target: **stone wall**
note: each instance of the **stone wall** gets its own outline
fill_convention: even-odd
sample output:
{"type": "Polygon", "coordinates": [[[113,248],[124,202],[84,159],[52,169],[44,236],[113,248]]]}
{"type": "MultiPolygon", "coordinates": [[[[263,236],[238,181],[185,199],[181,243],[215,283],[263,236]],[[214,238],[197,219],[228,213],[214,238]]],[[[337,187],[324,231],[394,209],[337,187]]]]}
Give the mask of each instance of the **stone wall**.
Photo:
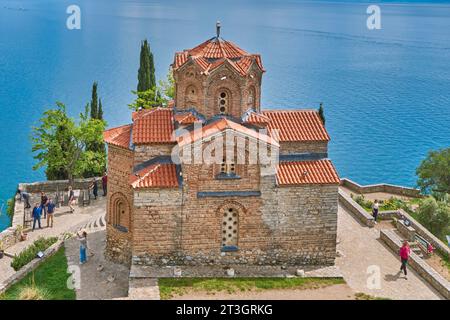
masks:
{"type": "Polygon", "coordinates": [[[373,227],[374,225],[374,219],[372,215],[371,215],[363,208],[357,203],[345,192],[341,190],[339,190],[339,201],[341,204],[343,206],[365,225],[369,227],[373,227]]]}
{"type": "Polygon", "coordinates": [[[152,159],[159,156],[170,156],[175,145],[173,144],[152,144],[150,145],[135,145],[134,160],[134,166],[135,166],[144,162],[152,159]]]}
{"type": "Polygon", "coordinates": [[[109,145],[108,150],[108,185],[106,222],[107,220],[107,242],[105,255],[109,258],[120,263],[130,264],[131,258],[132,219],[133,194],[132,189],[129,183],[129,177],[132,172],[134,160],[133,152],[130,150],[109,145]]]}
{"type": "Polygon", "coordinates": [[[362,186],[351,180],[346,178],[343,178],[340,185],[352,191],[356,194],[363,194],[381,192],[386,193],[390,193],[396,195],[410,197],[415,197],[413,198],[421,197],[420,190],[412,188],[410,188],[388,184],[378,184],[362,186]]]}
{"type": "MultiPolygon", "coordinates": [[[[38,193],[42,191],[47,192],[45,193],[60,191],[67,191],[69,186],[69,180],[54,180],[52,181],[44,181],[29,183],[20,183],[19,188],[29,193],[38,193]]],[[[85,179],[75,179],[72,185],[73,189],[76,190],[81,189],[79,190],[87,189],[91,183],[94,178],[89,178],[85,179]]],[[[100,177],[95,178],[100,180],[100,177]]]]}
{"type": "MultiPolygon", "coordinates": [[[[447,299],[450,299],[450,282],[445,279],[422,259],[412,252],[410,258],[408,262],[411,267],[441,294],[447,299]]],[[[380,239],[386,243],[394,252],[398,253],[400,249],[402,242],[400,238],[391,230],[380,230],[380,239]]]]}
{"type": "MultiPolygon", "coordinates": [[[[186,181],[183,190],[176,189],[142,190],[135,193],[134,202],[133,264],[162,265],[222,265],[237,264],[260,265],[330,265],[334,263],[336,247],[337,207],[337,185],[310,185],[288,188],[276,188],[274,175],[262,177],[260,189],[260,179],[254,177],[251,190],[260,190],[260,194],[240,193],[228,193],[227,188],[205,196],[199,196],[199,190],[218,190],[222,183],[210,178],[202,178],[202,170],[193,166],[188,174],[184,173],[184,179],[191,177],[196,179],[186,181]],[[222,251],[222,226],[224,211],[231,207],[238,211],[238,251],[222,251]]],[[[234,180],[234,191],[241,189],[239,180],[234,180]]]]}
{"type": "Polygon", "coordinates": [[[328,141],[321,141],[303,142],[299,141],[297,142],[280,142],[280,154],[287,154],[310,153],[328,153],[328,141]]]}
{"type": "Polygon", "coordinates": [[[442,254],[448,257],[450,257],[450,248],[444,243],[435,236],[433,234],[417,221],[410,215],[402,209],[398,210],[398,218],[400,218],[400,214],[401,215],[405,217],[410,221],[411,225],[411,227],[415,229],[416,233],[423,237],[426,240],[432,244],[434,248],[438,249],[442,254]]]}

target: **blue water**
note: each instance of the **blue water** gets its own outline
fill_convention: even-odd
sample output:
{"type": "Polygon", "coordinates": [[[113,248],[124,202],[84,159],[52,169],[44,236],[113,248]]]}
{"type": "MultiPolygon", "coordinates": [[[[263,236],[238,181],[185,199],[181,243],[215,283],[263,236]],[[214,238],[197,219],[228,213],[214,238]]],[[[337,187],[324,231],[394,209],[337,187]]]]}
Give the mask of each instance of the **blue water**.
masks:
{"type": "MultiPolygon", "coordinates": [[[[36,124],[43,111],[53,106],[56,100],[63,101],[72,115],[77,116],[89,100],[92,81],[98,81],[106,119],[113,126],[131,121],[127,105],[132,99],[131,89],[135,90],[140,40],[148,37],[156,59],[157,77],[164,78],[176,50],[192,47],[215,35],[215,20],[222,20],[222,37],[233,41],[248,51],[261,53],[266,71],[263,81],[262,105],[267,108],[317,108],[320,101],[324,102],[328,130],[331,136],[330,155],[342,177],[348,177],[364,184],[382,182],[415,186],[415,169],[430,149],[441,148],[450,145],[450,5],[443,1],[430,4],[404,1],[400,3],[381,2],[382,30],[369,31],[366,27],[366,3],[360,1],[346,2],[337,1],[323,2],[244,0],[213,1],[157,0],[153,1],[65,0],[18,1],[0,0],[0,107],[2,123],[0,127],[0,200],[11,197],[17,183],[44,179],[43,171],[34,171],[30,140],[31,126],[36,124]],[[66,27],[66,6],[76,3],[82,9],[82,30],[69,31],[66,27]]],[[[8,223],[4,213],[0,218],[0,230],[8,223]]]]}

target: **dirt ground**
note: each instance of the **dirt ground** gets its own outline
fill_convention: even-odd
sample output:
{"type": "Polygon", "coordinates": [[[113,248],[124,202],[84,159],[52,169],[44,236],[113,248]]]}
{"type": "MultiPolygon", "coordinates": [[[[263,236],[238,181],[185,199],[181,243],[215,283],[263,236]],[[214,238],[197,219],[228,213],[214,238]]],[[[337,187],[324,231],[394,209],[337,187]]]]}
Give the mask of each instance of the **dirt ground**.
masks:
{"type": "Polygon", "coordinates": [[[346,284],[339,284],[335,285],[329,286],[323,288],[313,289],[293,289],[271,290],[257,290],[231,293],[221,292],[210,293],[203,291],[191,291],[179,296],[174,297],[170,300],[242,300],[240,299],[249,300],[354,300],[355,298],[354,291],[346,284]]]}
{"type": "Polygon", "coordinates": [[[440,274],[449,281],[450,281],[450,272],[448,268],[444,263],[444,262],[438,255],[434,254],[424,260],[428,264],[440,274]]]}

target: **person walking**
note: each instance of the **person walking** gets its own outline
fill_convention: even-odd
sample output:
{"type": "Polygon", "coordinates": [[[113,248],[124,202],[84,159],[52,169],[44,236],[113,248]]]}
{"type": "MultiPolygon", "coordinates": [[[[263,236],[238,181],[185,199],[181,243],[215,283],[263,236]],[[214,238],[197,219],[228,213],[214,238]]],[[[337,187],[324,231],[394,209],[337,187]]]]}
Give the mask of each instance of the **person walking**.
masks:
{"type": "Polygon", "coordinates": [[[404,240],[406,241],[404,241],[399,253],[401,259],[401,263],[400,272],[403,271],[404,273],[405,279],[407,279],[407,265],[409,257],[411,253],[410,247],[408,241],[404,240]]]}
{"type": "Polygon", "coordinates": [[[107,172],[105,171],[103,176],[102,177],[102,182],[103,196],[106,196],[107,194],[107,172]]]}
{"type": "Polygon", "coordinates": [[[32,231],[34,231],[36,226],[36,222],[38,222],[39,229],[42,229],[41,224],[41,207],[39,203],[36,203],[33,209],[32,214],[33,220],[33,224],[32,231]]]}
{"type": "Polygon", "coordinates": [[[98,193],[98,189],[97,180],[94,178],[89,188],[93,190],[94,199],[97,200],[98,193]]]}
{"type": "Polygon", "coordinates": [[[73,205],[75,201],[74,190],[73,192],[72,186],[69,186],[68,191],[68,205],[70,209],[70,212],[73,213],[74,211],[74,209],[73,205]]]}
{"type": "Polygon", "coordinates": [[[375,199],[374,203],[373,204],[372,211],[375,223],[377,223],[377,219],[379,210],[379,204],[378,200],[375,199]]]}
{"type": "Polygon", "coordinates": [[[51,198],[49,198],[47,206],[47,227],[49,227],[53,228],[53,219],[56,205],[53,202],[51,198]]]}
{"type": "Polygon", "coordinates": [[[46,208],[48,200],[48,198],[45,193],[46,192],[41,191],[41,212],[45,213],[44,214],[44,219],[48,218],[47,217],[47,212],[46,208]]]}
{"type": "Polygon", "coordinates": [[[86,231],[82,231],[80,235],[80,233],[77,233],[78,239],[80,243],[80,264],[84,264],[87,260],[87,235],[86,231]]]}

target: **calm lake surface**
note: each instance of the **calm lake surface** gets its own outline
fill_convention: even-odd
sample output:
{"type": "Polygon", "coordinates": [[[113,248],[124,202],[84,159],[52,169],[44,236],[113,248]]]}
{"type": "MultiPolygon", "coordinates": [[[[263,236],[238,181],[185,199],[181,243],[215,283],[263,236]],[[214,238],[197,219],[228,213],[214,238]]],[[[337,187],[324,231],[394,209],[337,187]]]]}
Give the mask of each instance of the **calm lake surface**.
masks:
{"type": "MultiPolygon", "coordinates": [[[[415,170],[428,151],[450,145],[450,5],[445,2],[420,3],[404,1],[400,3],[380,2],[382,30],[368,30],[366,24],[368,3],[356,1],[344,3],[340,1],[320,2],[250,0],[207,1],[163,0],[154,1],[66,0],[16,1],[0,0],[0,111],[2,123],[0,127],[0,198],[3,202],[13,194],[17,183],[44,179],[43,171],[34,171],[30,140],[31,127],[36,124],[43,111],[55,105],[55,100],[64,102],[72,116],[77,117],[89,100],[92,82],[97,81],[109,127],[129,122],[130,114],[127,104],[133,100],[131,92],[136,86],[140,40],[149,39],[154,54],[158,78],[164,78],[175,51],[192,47],[215,35],[215,20],[222,21],[222,37],[234,42],[249,52],[260,53],[267,71],[263,79],[262,104],[264,108],[317,108],[321,100],[325,107],[327,128],[332,138],[328,151],[341,177],[348,177],[362,184],[384,182],[415,187],[415,170]],[[66,25],[66,8],[72,4],[80,5],[82,15],[81,30],[67,30],[66,25]]],[[[0,230],[8,224],[4,213],[0,217],[0,230]]]]}

